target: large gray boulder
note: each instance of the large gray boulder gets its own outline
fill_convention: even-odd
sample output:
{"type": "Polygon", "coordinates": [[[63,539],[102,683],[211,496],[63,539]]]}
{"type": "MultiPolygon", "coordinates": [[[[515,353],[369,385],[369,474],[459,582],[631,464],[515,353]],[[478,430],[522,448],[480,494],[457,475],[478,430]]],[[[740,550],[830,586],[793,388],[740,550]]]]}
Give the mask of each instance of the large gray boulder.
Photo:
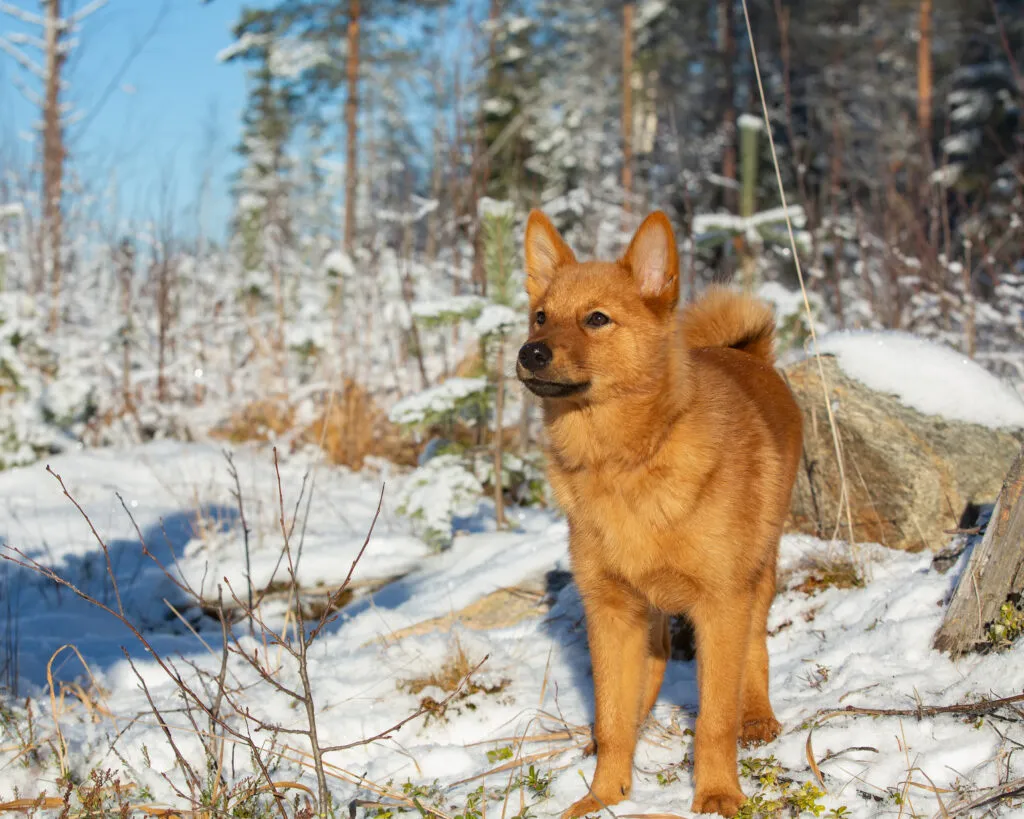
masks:
{"type": "MultiPolygon", "coordinates": [[[[1004,477],[1024,439],[1022,429],[998,429],[924,413],[905,405],[895,396],[873,390],[843,371],[833,356],[823,354],[822,361],[842,446],[855,538],[907,551],[940,550],[950,538],[946,531],[955,528],[968,504],[994,503],[1004,477]]],[[[848,538],[846,513],[840,511],[841,484],[817,362],[810,357],[782,369],[804,413],[804,458],[794,492],[787,530],[831,538],[839,521],[838,537],[848,538]]],[[[951,376],[950,391],[959,388],[951,376]]]]}

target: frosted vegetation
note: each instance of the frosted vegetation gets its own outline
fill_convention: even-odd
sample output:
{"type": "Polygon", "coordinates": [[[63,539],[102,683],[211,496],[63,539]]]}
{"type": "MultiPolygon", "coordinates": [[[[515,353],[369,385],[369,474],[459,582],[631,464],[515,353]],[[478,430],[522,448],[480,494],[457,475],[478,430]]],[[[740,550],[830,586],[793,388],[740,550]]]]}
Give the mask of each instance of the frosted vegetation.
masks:
{"type": "MultiPolygon", "coordinates": [[[[765,127],[738,3],[724,0],[641,0],[624,31],[622,3],[551,0],[464,5],[402,0],[361,4],[358,55],[350,46],[352,4],[283,0],[240,11],[231,46],[207,59],[244,67],[248,96],[238,134],[230,225],[211,225],[208,184],[179,210],[160,197],[130,210],[88,172],[72,141],[49,153],[43,131],[27,134],[30,150],[0,128],[0,534],[1,808],[93,817],[141,808],[243,817],[553,817],[583,793],[592,699],[581,604],[568,577],[567,532],[544,480],[539,406],[516,383],[514,358],[528,326],[520,243],[529,208],[543,207],[582,258],[618,258],[643,212],[663,208],[676,226],[684,302],[715,281],[748,287],[775,308],[780,363],[809,354],[811,330],[848,375],[927,414],[1019,432],[1024,423],[1024,171],[1019,66],[1024,65],[1024,17],[1010,0],[926,4],[821,0],[789,15],[789,4],[749,0],[770,116],[765,127]],[[931,92],[919,100],[920,54],[930,54],[931,92]],[[767,136],[773,136],[788,207],[780,199],[767,136]],[[624,33],[634,49],[623,83],[624,33]],[[56,183],[51,157],[67,155],[56,183]]],[[[771,617],[772,687],[785,732],[773,746],[741,755],[750,816],[1015,815],[1020,795],[970,803],[1024,778],[1020,702],[976,712],[928,713],[922,707],[1018,694],[1024,686],[1024,613],[1011,600],[992,627],[990,652],[954,663],[929,645],[977,533],[950,534],[950,565],[877,547],[789,536],[783,541],[779,597],[771,617]],[[851,705],[899,710],[881,717],[820,711],[851,705]]],[[[693,792],[689,756],[696,698],[696,666],[677,657],[637,757],[636,792],[617,815],[686,813],[693,792]]],[[[0,47],[32,106],[45,97],[45,3],[0,1],[0,47]]],[[[82,3],[50,27],[72,57],[102,2],[82,3]]],[[[61,135],[77,120],[75,73],[56,83],[61,135]]]]}

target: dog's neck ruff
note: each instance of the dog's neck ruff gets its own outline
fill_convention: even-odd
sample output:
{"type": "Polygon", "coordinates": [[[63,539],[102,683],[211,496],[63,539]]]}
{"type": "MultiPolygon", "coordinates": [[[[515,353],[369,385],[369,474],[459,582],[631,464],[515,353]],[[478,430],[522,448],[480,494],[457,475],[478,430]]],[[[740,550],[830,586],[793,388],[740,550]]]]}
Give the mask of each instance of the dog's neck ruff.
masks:
{"type": "Polygon", "coordinates": [[[667,362],[663,378],[647,387],[596,402],[573,403],[561,401],[544,401],[548,454],[564,469],[575,470],[605,466],[635,468],[651,462],[690,402],[689,360],[684,350],[667,362]]]}

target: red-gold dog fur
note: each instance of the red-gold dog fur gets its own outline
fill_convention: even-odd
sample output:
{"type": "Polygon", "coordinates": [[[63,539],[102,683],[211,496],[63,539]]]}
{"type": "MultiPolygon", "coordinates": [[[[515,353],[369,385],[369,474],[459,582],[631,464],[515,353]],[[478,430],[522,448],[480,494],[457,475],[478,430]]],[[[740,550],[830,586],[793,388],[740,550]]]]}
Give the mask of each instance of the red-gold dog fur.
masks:
{"type": "Polygon", "coordinates": [[[773,366],[773,315],[767,307],[745,296],[716,288],[680,313],[677,251],[669,220],[659,211],[646,219],[618,262],[579,262],[543,213],[532,212],[526,229],[525,256],[531,312],[531,334],[520,355],[518,374],[525,385],[543,398],[550,482],[569,520],[573,574],[584,604],[594,679],[597,764],[592,791],[563,813],[573,818],[619,802],[630,793],[634,751],[639,729],[657,698],[669,653],[668,615],[685,612],[695,626],[700,706],[696,725],[693,811],[733,816],[745,800],[737,775],[736,744],[774,740],[780,730],[769,701],[766,620],[775,589],[778,544],[800,456],[801,415],[788,388],[773,366]]]}

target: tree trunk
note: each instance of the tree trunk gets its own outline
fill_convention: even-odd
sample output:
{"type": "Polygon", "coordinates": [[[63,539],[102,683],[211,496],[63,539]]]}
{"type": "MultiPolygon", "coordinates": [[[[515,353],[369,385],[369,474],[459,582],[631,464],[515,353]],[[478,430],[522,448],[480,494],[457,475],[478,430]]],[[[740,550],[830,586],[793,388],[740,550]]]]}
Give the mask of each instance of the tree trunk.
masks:
{"type": "MultiPolygon", "coordinates": [[[[480,296],[487,296],[487,278],[484,270],[482,222],[476,205],[480,198],[487,195],[491,173],[491,164],[487,155],[488,147],[485,135],[485,125],[484,96],[481,95],[477,114],[476,137],[474,144],[472,209],[474,214],[472,239],[474,252],[472,277],[480,296]]],[[[489,71],[493,71],[496,55],[497,22],[500,11],[500,0],[491,0],[489,12],[490,33],[488,41],[488,52],[487,63],[489,71]]]]}
{"type": "Polygon", "coordinates": [[[133,331],[132,308],[132,289],[135,263],[134,246],[126,238],[121,244],[118,255],[118,265],[121,294],[121,306],[124,323],[122,333],[122,383],[121,388],[125,413],[134,412],[131,382],[131,344],[133,331]]]}
{"type": "Polygon", "coordinates": [[[633,65],[633,25],[635,6],[634,2],[625,2],[623,9],[622,83],[622,124],[623,159],[622,170],[623,206],[627,213],[631,212],[631,202],[633,186],[633,120],[632,87],[633,65]]]}
{"type": "Polygon", "coordinates": [[[57,329],[60,317],[60,299],[62,287],[62,182],[65,153],[60,107],[62,74],[66,56],[63,47],[64,39],[61,16],[60,0],[47,0],[45,12],[45,96],[43,112],[43,190],[44,230],[48,238],[47,251],[51,289],[51,305],[48,328],[52,332],[57,329]]]}
{"type": "Polygon", "coordinates": [[[356,220],[356,204],[358,184],[357,157],[358,140],[359,72],[360,21],[361,15],[360,0],[350,0],[347,33],[347,46],[348,50],[346,67],[347,93],[345,108],[346,140],[347,144],[346,155],[344,246],[347,253],[351,253],[353,249],[356,220]]]}
{"type": "Polygon", "coordinates": [[[917,102],[918,120],[921,139],[923,144],[930,145],[933,85],[932,76],[931,32],[932,0],[920,0],[919,21],[918,64],[918,98],[917,102]]]}
{"type": "Polygon", "coordinates": [[[1010,596],[1024,594],[1024,446],[1008,472],[981,543],[974,547],[968,563],[952,597],[942,625],[936,635],[933,646],[940,651],[947,651],[955,658],[986,642],[988,625],[999,618],[1001,608],[1010,596]]]}
{"type": "Polygon", "coordinates": [[[494,450],[494,493],[496,524],[499,528],[506,526],[504,510],[502,473],[503,469],[503,421],[505,380],[504,371],[505,361],[504,352],[505,340],[503,336],[497,336],[496,375],[495,418],[496,429],[493,446],[494,450]]]}

